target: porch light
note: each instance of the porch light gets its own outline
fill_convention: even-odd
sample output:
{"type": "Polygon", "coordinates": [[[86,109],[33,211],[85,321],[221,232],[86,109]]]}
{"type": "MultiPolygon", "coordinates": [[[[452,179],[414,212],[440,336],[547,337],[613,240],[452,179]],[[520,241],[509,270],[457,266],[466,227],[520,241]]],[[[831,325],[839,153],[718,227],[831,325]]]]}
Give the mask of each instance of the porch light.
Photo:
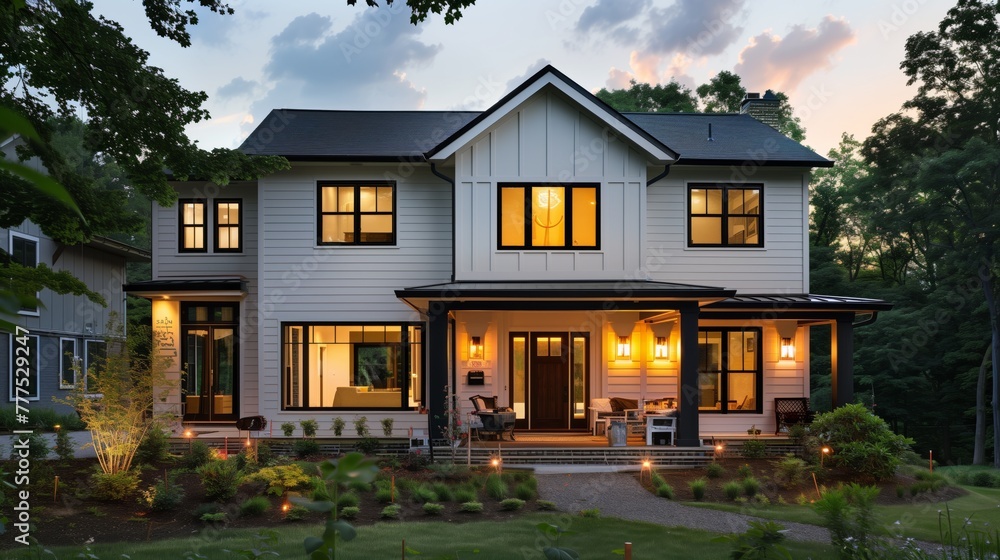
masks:
{"type": "Polygon", "coordinates": [[[781,342],[780,355],[781,359],[794,359],[795,355],[795,347],[792,338],[786,337],[782,337],[781,342]]]}
{"type": "Polygon", "coordinates": [[[655,336],[654,359],[669,359],[669,351],[668,338],[663,336],[655,336]]]}
{"type": "Polygon", "coordinates": [[[630,336],[618,336],[617,352],[616,354],[617,358],[623,359],[630,358],[630,354],[631,346],[630,336]]]}
{"type": "Polygon", "coordinates": [[[482,340],[480,336],[470,336],[469,353],[469,359],[482,359],[484,350],[482,340]]]}

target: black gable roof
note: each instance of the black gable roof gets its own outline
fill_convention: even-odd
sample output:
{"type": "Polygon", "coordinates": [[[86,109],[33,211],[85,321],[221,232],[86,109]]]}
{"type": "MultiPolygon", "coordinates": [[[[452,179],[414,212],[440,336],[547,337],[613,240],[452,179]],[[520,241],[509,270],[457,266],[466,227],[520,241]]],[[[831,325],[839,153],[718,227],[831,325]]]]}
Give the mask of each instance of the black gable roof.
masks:
{"type": "MultiPolygon", "coordinates": [[[[425,155],[481,115],[479,111],[353,111],[278,109],[271,111],[239,148],[247,154],[284,156],[293,161],[376,161],[423,160],[425,155]]],[[[834,163],[750,116],[738,114],[664,113],[622,113],[628,120],[679,155],[678,165],[741,165],[830,167],[834,163]],[[709,141],[709,124],[713,140],[709,141]]]]}
{"type": "Polygon", "coordinates": [[[749,115],[732,113],[623,113],[623,115],[663,142],[670,146],[680,154],[678,165],[724,164],[737,165],[749,164],[774,166],[832,167],[832,162],[749,115]]]}

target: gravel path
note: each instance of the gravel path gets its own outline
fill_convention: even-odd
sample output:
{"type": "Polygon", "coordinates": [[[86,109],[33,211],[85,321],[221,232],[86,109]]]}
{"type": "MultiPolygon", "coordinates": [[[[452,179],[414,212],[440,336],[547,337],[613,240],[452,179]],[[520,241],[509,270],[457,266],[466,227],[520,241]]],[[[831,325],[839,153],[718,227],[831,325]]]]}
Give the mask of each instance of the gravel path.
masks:
{"type": "MultiPolygon", "coordinates": [[[[658,497],[645,490],[636,479],[634,472],[601,472],[599,473],[537,474],[539,498],[554,502],[560,510],[573,513],[586,509],[598,508],[602,517],[614,517],[623,519],[648,522],[668,526],[678,526],[721,533],[740,533],[748,529],[748,521],[757,518],[747,515],[688,506],[658,497]]],[[[786,536],[791,540],[829,543],[831,537],[825,528],[812,525],[779,521],[787,529],[786,536]]]]}

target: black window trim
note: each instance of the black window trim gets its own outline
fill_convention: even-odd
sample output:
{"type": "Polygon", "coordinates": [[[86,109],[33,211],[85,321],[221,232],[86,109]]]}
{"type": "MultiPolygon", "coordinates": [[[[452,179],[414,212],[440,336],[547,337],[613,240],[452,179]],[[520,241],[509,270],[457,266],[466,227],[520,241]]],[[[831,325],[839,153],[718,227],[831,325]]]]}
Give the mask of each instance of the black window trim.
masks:
{"type": "Polygon", "coordinates": [[[398,195],[397,182],[388,180],[323,180],[317,181],[316,196],[316,241],[318,246],[396,246],[398,239],[397,227],[398,207],[398,195]],[[355,216],[354,225],[354,241],[323,241],[323,215],[343,215],[347,212],[324,212],[322,205],[322,193],[324,187],[336,187],[338,186],[350,186],[355,187],[354,195],[355,199],[354,209],[351,213],[355,216]],[[387,241],[361,241],[361,215],[384,215],[384,212],[361,212],[360,205],[361,187],[392,187],[392,207],[391,214],[392,224],[391,239],[387,241]]]}
{"type": "MultiPolygon", "coordinates": [[[[764,247],[764,183],[753,183],[745,184],[721,182],[698,182],[688,184],[686,195],[687,247],[692,248],[760,249],[764,247]],[[756,189],[760,191],[757,217],[758,223],[758,242],[754,244],[730,244],[726,233],[727,229],[728,209],[727,194],[730,189],[737,190],[743,190],[756,189]],[[694,216],[691,207],[691,192],[696,189],[712,189],[719,189],[723,191],[721,214],[699,214],[699,216],[717,216],[721,218],[721,227],[720,238],[723,242],[718,244],[700,243],[695,243],[693,237],[692,220],[694,216]]],[[[751,214],[740,214],[746,216],[751,214]]]]}
{"type": "MultiPolygon", "coordinates": [[[[302,411],[306,412],[355,410],[372,411],[411,411],[416,409],[408,405],[408,395],[411,381],[408,374],[412,357],[410,349],[414,343],[410,341],[409,329],[415,327],[425,331],[425,324],[421,322],[389,321],[385,322],[359,321],[282,321],[279,326],[280,335],[279,342],[281,348],[279,357],[281,366],[280,391],[280,411],[302,411]],[[287,406],[287,386],[284,368],[289,344],[285,340],[286,327],[302,327],[304,337],[297,343],[303,346],[301,356],[308,356],[307,349],[309,343],[308,328],[324,326],[378,326],[385,327],[396,326],[401,327],[399,347],[401,351],[401,367],[404,372],[400,388],[400,403],[398,407],[312,407],[304,405],[296,406],[287,406]]],[[[303,362],[302,394],[308,395],[310,365],[307,358],[303,362]]],[[[426,358],[426,341],[422,332],[419,343],[422,348],[421,356],[426,358]]],[[[353,381],[355,365],[351,364],[351,376],[353,381]]],[[[425,371],[423,381],[426,382],[426,368],[421,368],[425,371]]],[[[384,345],[393,343],[378,343],[384,345]]]]}
{"type": "Polygon", "coordinates": [[[197,198],[183,198],[178,200],[178,253],[207,253],[209,245],[208,240],[208,234],[210,226],[208,219],[208,200],[197,198]],[[202,248],[185,248],[184,244],[186,227],[199,227],[196,225],[187,226],[184,221],[184,206],[189,203],[202,205],[202,248]]]}
{"type": "Polygon", "coordinates": [[[601,244],[601,182],[574,182],[570,183],[548,182],[525,182],[505,181],[497,184],[497,250],[561,251],[589,251],[600,250],[601,244]],[[568,244],[561,246],[535,246],[530,244],[531,230],[530,223],[531,187],[561,186],[566,189],[567,197],[566,206],[568,210],[566,214],[565,236],[568,244]],[[596,201],[595,230],[595,236],[596,244],[592,246],[576,246],[572,244],[573,223],[572,200],[572,191],[576,188],[594,188],[596,201]],[[502,193],[504,188],[524,188],[524,243],[520,245],[503,245],[503,237],[502,233],[503,219],[502,193]]]}
{"type": "MultiPolygon", "coordinates": [[[[40,238],[32,235],[13,230],[9,230],[9,236],[8,255],[12,262],[14,262],[14,249],[15,239],[19,239],[26,242],[34,244],[34,264],[32,268],[37,268],[40,261],[40,238]]],[[[40,308],[37,306],[33,308],[23,307],[18,310],[18,315],[33,316],[35,317],[40,316],[40,308]]],[[[40,297],[40,292],[35,292],[36,299],[40,297]]],[[[17,262],[21,267],[26,265],[22,262],[17,262]]]]}
{"type": "Polygon", "coordinates": [[[213,246],[214,252],[225,253],[242,253],[244,240],[243,229],[244,223],[243,200],[239,198],[219,198],[213,200],[212,204],[213,210],[213,234],[214,232],[213,246]],[[238,204],[237,224],[221,224],[219,220],[219,204],[238,204]],[[223,228],[229,229],[236,228],[238,233],[237,248],[220,248],[220,230],[223,228]]]}
{"type": "Polygon", "coordinates": [[[71,389],[75,388],[77,381],[76,371],[75,368],[81,358],[79,354],[79,343],[78,339],[70,337],[59,337],[60,360],[59,367],[59,389],[71,389]],[[67,341],[73,344],[72,356],[67,356],[68,353],[63,351],[63,346],[67,341]],[[70,368],[69,370],[72,375],[72,383],[65,383],[65,379],[64,374],[67,370],[67,364],[70,368]]]}
{"type": "MultiPolygon", "coordinates": [[[[720,381],[722,390],[719,409],[699,409],[699,414],[763,414],[763,382],[764,376],[762,327],[756,326],[747,327],[739,326],[710,326],[708,327],[699,327],[699,342],[701,333],[708,332],[717,332],[722,334],[722,343],[728,348],[729,341],[727,334],[733,332],[742,332],[753,331],[755,336],[756,352],[755,365],[756,369],[755,390],[757,395],[754,410],[728,410],[728,377],[730,372],[726,358],[729,354],[720,348],[720,362],[722,366],[720,372],[720,381]]],[[[738,374],[747,370],[737,370],[738,374]]],[[[701,373],[700,364],[699,365],[699,373],[701,373]]]]}

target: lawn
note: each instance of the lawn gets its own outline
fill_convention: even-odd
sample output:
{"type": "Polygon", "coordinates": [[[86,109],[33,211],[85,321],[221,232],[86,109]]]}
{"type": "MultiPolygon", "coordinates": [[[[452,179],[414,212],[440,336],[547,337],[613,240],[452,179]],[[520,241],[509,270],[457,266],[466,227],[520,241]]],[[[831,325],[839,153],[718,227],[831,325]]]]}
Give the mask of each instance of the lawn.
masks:
{"type": "MultiPolygon", "coordinates": [[[[614,551],[622,548],[625,541],[633,542],[633,560],[649,560],[667,558],[726,558],[731,548],[729,542],[712,542],[717,534],[701,531],[667,528],[658,525],[610,519],[575,517],[564,514],[533,514],[508,522],[469,522],[459,525],[443,522],[408,522],[380,523],[359,528],[358,538],[339,547],[337,555],[338,560],[361,560],[402,558],[401,549],[404,538],[408,548],[421,554],[407,554],[406,558],[474,558],[478,560],[508,560],[513,557],[543,559],[542,547],[552,545],[535,527],[538,523],[552,523],[572,531],[561,538],[560,546],[574,549],[584,558],[620,558],[614,551]]],[[[186,553],[195,552],[207,558],[237,558],[238,551],[250,549],[254,544],[255,530],[229,530],[221,532],[206,531],[194,537],[145,543],[122,543],[90,546],[90,558],[115,559],[126,553],[132,560],[185,558],[186,553]]],[[[280,529],[280,541],[273,548],[283,558],[303,558],[302,540],[321,531],[320,526],[302,524],[280,529]]],[[[813,543],[789,543],[787,547],[794,558],[833,559],[837,556],[830,546],[813,543]]],[[[78,547],[52,549],[57,558],[75,558],[82,550],[78,547]]],[[[36,558],[25,549],[4,557],[13,559],[36,558]]]]}

